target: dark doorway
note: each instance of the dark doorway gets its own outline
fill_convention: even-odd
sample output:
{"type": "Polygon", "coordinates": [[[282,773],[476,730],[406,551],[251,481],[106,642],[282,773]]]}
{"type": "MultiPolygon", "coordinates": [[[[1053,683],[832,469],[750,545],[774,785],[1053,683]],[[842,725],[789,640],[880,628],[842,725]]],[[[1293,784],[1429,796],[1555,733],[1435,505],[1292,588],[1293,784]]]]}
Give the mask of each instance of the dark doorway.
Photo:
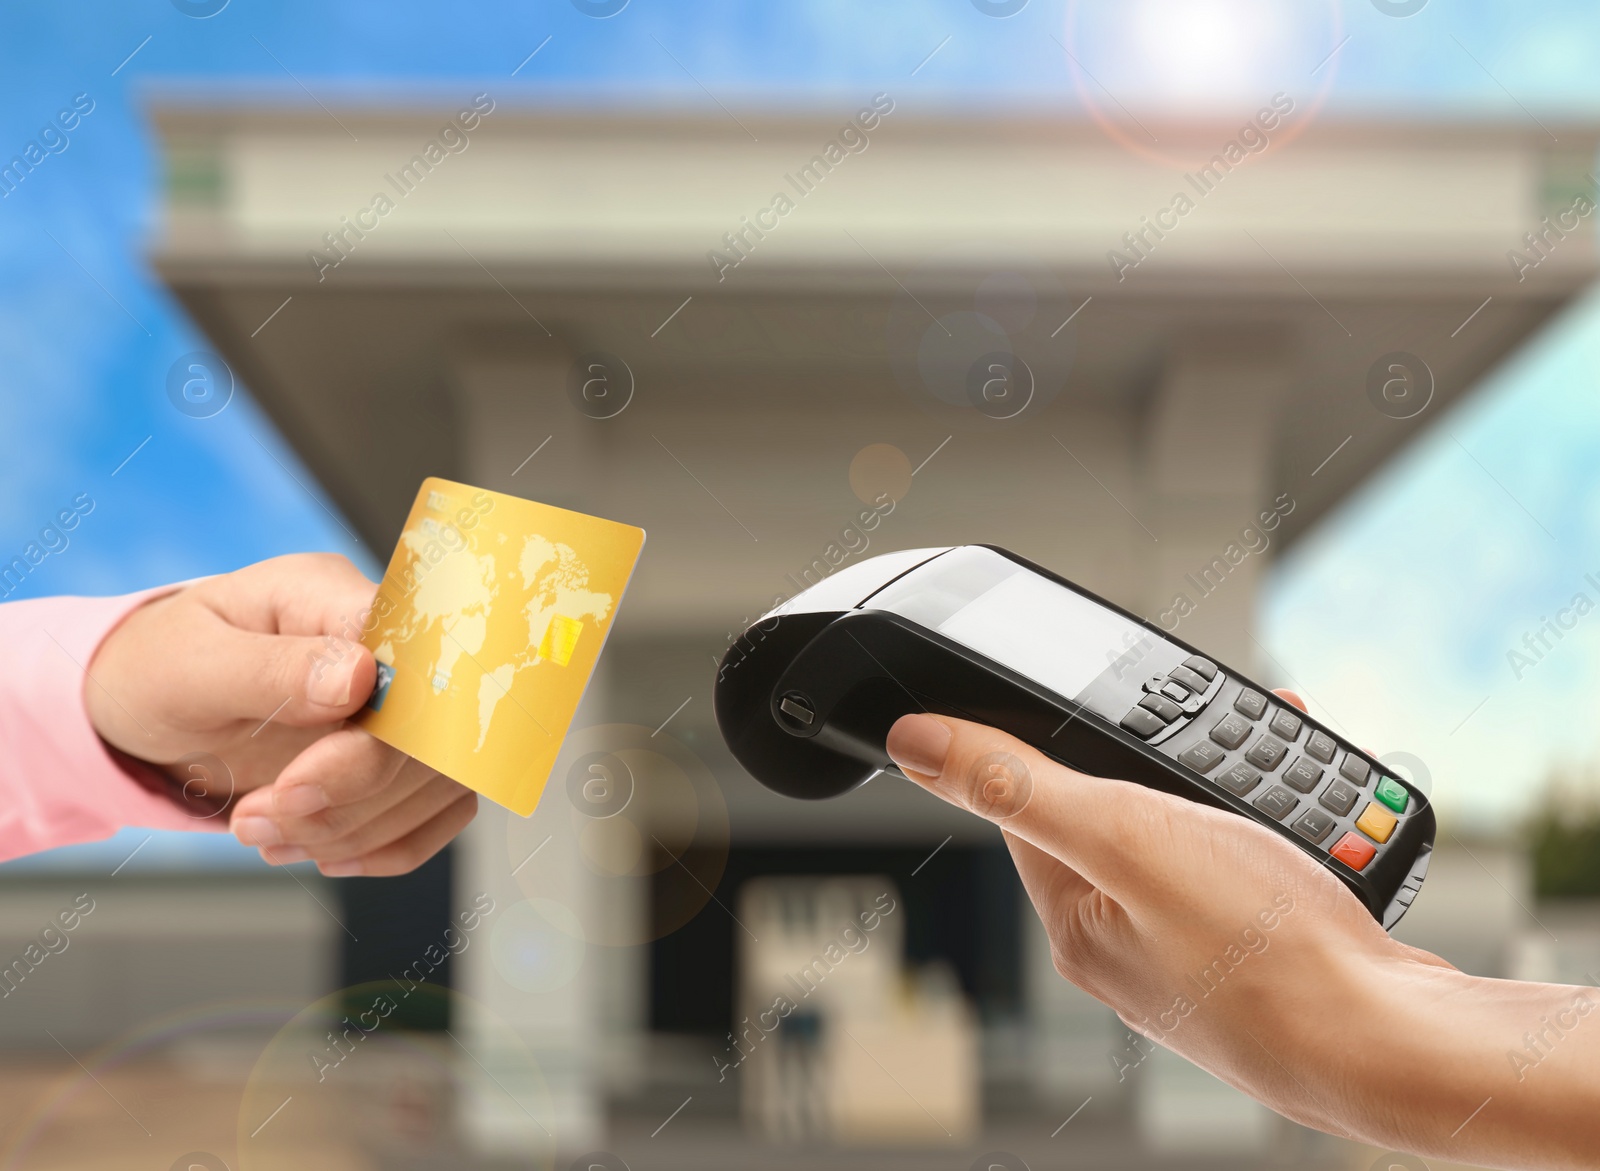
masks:
{"type": "Polygon", "coordinates": [[[679,931],[654,942],[651,949],[650,1024],[657,1031],[724,1035],[733,1025],[735,933],[741,930],[731,918],[743,882],[768,875],[884,874],[896,882],[905,916],[907,962],[914,966],[938,960],[949,962],[984,1021],[1015,1014],[1021,1007],[1021,889],[1011,859],[1003,846],[946,846],[934,853],[937,843],[914,846],[872,847],[737,847],[732,849],[715,899],[679,931]]]}
{"type": "MultiPolygon", "coordinates": [[[[441,944],[445,929],[451,925],[453,847],[446,847],[416,870],[396,877],[340,879],[336,884],[339,914],[346,930],[341,933],[341,987],[349,989],[368,984],[387,983],[441,944]]],[[[449,1026],[448,998],[442,994],[398,998],[399,1008],[392,1023],[409,1028],[443,1030],[449,1026]]],[[[438,991],[451,986],[450,963],[448,957],[431,972],[427,981],[438,991]]],[[[371,993],[355,995],[358,1010],[370,1005],[371,993]]]]}

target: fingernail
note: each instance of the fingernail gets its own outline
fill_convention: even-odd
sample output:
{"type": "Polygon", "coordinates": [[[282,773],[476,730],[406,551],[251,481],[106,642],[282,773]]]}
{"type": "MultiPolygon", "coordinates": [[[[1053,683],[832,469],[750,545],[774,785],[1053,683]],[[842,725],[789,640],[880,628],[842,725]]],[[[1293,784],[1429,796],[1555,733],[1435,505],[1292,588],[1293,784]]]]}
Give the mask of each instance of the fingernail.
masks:
{"type": "Polygon", "coordinates": [[[304,817],[328,807],[329,799],[322,786],[314,784],[297,784],[275,792],[273,798],[273,809],[279,816],[291,818],[304,817]]]}
{"type": "Polygon", "coordinates": [[[931,776],[938,776],[943,770],[951,739],[951,733],[946,725],[926,715],[914,714],[902,717],[892,727],[887,738],[886,749],[891,758],[904,770],[931,776]]]}
{"type": "Polygon", "coordinates": [[[237,839],[244,844],[258,846],[276,846],[282,844],[283,837],[275,821],[265,817],[247,816],[235,819],[231,828],[237,839]]]}
{"type": "Polygon", "coordinates": [[[342,659],[331,664],[321,661],[315,662],[310,671],[306,688],[307,697],[311,702],[328,707],[341,707],[347,704],[351,696],[353,671],[356,661],[354,655],[346,654],[342,659]]]}
{"type": "Polygon", "coordinates": [[[286,846],[273,848],[261,848],[259,852],[264,861],[272,865],[282,865],[307,861],[311,855],[302,847],[286,846]]]}
{"type": "Polygon", "coordinates": [[[365,873],[364,863],[359,860],[350,860],[342,862],[318,864],[320,871],[324,876],[339,878],[360,876],[365,873]]]}

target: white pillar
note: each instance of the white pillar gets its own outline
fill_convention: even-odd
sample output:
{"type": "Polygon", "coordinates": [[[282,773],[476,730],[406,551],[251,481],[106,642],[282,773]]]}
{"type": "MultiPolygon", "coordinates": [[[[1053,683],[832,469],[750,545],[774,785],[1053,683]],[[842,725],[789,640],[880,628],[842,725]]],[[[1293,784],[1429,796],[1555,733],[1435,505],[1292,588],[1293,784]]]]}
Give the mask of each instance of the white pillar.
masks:
{"type": "MultiPolygon", "coordinates": [[[[1269,331],[1196,334],[1176,344],[1147,420],[1145,464],[1154,533],[1150,618],[1186,642],[1213,653],[1237,669],[1255,674],[1261,656],[1253,640],[1258,586],[1276,540],[1278,520],[1262,518],[1275,508],[1273,440],[1282,397],[1291,377],[1284,339],[1269,331]]],[[[1271,1111],[1169,1051],[1155,1046],[1128,1080],[1135,1086],[1140,1133],[1155,1149],[1243,1154],[1264,1151],[1279,1130],[1271,1111]]]]}
{"type": "MultiPolygon", "coordinates": [[[[576,976],[532,992],[511,982],[495,965],[493,932],[531,919],[514,911],[528,896],[513,871],[522,859],[510,857],[508,824],[516,815],[483,800],[476,821],[458,841],[458,902],[485,892],[496,901],[487,941],[464,951],[456,960],[456,986],[465,999],[462,1042],[506,1092],[463,1096],[463,1123],[468,1143],[487,1153],[515,1155],[554,1147],[566,1155],[601,1144],[602,1116],[596,1055],[601,1004],[592,978],[605,953],[588,947],[576,976]],[[530,1055],[539,1076],[527,1074],[530,1055]]],[[[457,367],[456,401],[461,411],[462,461],[459,475],[474,485],[565,506],[582,507],[572,486],[586,469],[594,422],[579,416],[566,395],[571,357],[552,343],[548,350],[506,358],[461,362],[457,367]],[[526,458],[551,436],[532,461],[526,458]]],[[[539,871],[559,878],[560,899],[586,920],[595,885],[581,859],[576,834],[556,832],[539,852],[539,871]]],[[[598,673],[583,707],[587,714],[603,703],[603,676],[598,673]]],[[[546,800],[562,797],[557,777],[546,800]]]]}
{"type": "Polygon", "coordinates": [[[1279,520],[1271,514],[1292,505],[1292,499],[1280,504],[1273,483],[1277,415],[1292,371],[1284,340],[1273,332],[1248,331],[1195,335],[1176,344],[1146,419],[1145,471],[1151,512],[1148,523],[1155,536],[1147,598],[1148,616],[1188,643],[1206,648],[1241,670],[1253,671],[1260,655],[1251,639],[1259,580],[1277,543],[1279,520]]]}

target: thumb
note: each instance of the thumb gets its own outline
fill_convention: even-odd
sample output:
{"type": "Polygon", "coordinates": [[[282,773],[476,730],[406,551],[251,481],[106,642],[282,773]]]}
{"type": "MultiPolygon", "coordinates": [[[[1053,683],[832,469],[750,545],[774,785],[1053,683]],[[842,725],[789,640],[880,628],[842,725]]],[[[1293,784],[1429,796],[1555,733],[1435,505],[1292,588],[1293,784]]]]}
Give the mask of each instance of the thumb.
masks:
{"type": "Polygon", "coordinates": [[[959,719],[918,714],[901,717],[889,731],[885,749],[908,778],[950,803],[972,811],[1059,860],[1089,884],[1118,899],[1141,865],[1136,844],[1146,839],[1146,825],[1163,795],[1127,782],[1092,777],[1064,767],[1022,741],[991,728],[959,719]]]}
{"type": "Polygon", "coordinates": [[[311,637],[259,633],[225,626],[206,660],[201,688],[196,689],[213,720],[270,720],[292,726],[312,726],[336,722],[353,715],[368,699],[376,682],[376,661],[364,645],[337,636],[311,637]]]}

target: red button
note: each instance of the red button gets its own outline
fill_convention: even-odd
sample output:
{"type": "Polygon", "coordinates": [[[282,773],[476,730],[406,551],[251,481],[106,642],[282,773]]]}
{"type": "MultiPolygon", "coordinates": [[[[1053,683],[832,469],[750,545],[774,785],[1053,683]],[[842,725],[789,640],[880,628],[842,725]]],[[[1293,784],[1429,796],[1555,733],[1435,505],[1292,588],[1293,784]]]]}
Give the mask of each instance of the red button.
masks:
{"type": "Polygon", "coordinates": [[[1359,872],[1372,860],[1376,853],[1376,848],[1355,833],[1351,832],[1344,835],[1332,848],[1330,852],[1333,857],[1359,872]]]}

